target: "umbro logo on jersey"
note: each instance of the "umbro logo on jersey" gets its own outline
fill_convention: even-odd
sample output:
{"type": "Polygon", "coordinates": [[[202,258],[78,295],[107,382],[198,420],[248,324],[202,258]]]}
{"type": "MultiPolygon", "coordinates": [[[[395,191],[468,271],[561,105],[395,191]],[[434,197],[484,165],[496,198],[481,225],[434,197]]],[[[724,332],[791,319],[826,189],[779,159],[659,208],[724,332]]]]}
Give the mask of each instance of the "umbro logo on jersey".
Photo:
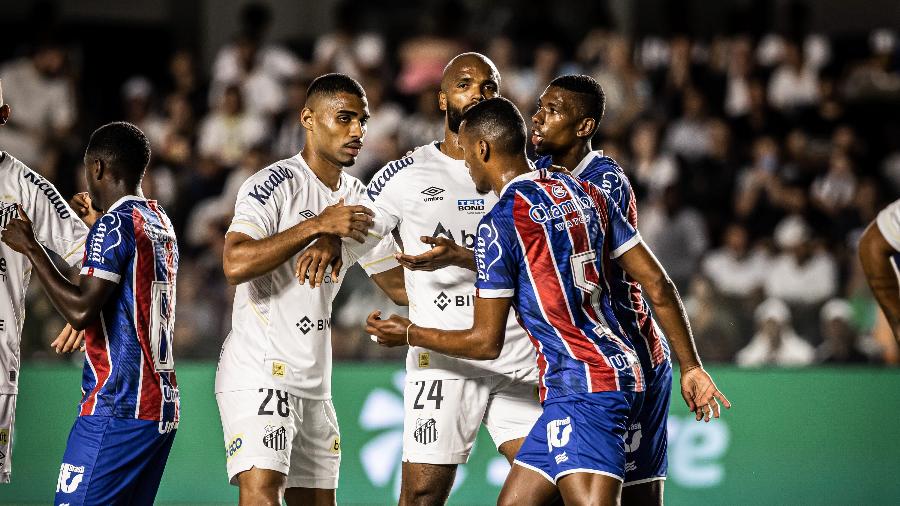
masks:
{"type": "Polygon", "coordinates": [[[314,330],[321,331],[330,328],[331,324],[330,318],[312,320],[305,315],[302,319],[295,323],[295,327],[297,328],[305,335],[314,330]]]}
{"type": "Polygon", "coordinates": [[[421,191],[421,193],[428,196],[428,197],[422,200],[425,202],[438,201],[444,199],[444,197],[438,195],[446,191],[444,189],[433,186],[431,186],[421,191]]]}
{"type": "Polygon", "coordinates": [[[419,419],[416,420],[416,427],[414,430],[414,438],[416,442],[425,445],[429,444],[437,440],[438,436],[438,432],[436,428],[436,421],[433,417],[427,420],[419,419]]]}
{"type": "Polygon", "coordinates": [[[280,451],[286,449],[286,444],[287,436],[285,427],[275,427],[268,424],[265,428],[265,433],[263,437],[263,445],[276,451],[280,451]]]}
{"type": "Polygon", "coordinates": [[[435,305],[442,311],[448,306],[461,307],[465,307],[473,305],[474,301],[474,295],[457,295],[452,297],[443,292],[442,290],[434,300],[435,305]]]}
{"type": "Polygon", "coordinates": [[[304,210],[299,213],[300,215],[306,219],[311,219],[317,216],[316,215],[316,214],[309,210],[304,210]]]}

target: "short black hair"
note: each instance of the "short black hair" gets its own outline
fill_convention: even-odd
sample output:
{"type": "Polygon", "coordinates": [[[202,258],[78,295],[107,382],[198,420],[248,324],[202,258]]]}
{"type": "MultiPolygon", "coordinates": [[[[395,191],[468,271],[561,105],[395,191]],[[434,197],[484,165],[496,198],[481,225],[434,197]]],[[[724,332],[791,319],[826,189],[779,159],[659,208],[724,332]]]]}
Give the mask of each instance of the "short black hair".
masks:
{"type": "Polygon", "coordinates": [[[526,143],[526,125],[520,113],[514,104],[506,98],[496,97],[481,102],[468,109],[463,115],[462,119],[466,126],[466,131],[473,132],[480,137],[486,139],[494,149],[507,154],[514,154],[525,151],[526,143]]]}
{"type": "Polygon", "coordinates": [[[354,79],[344,74],[336,73],[329,73],[318,77],[312,81],[307,90],[307,102],[311,100],[317,95],[326,95],[330,96],[339,93],[346,93],[357,96],[361,98],[365,98],[365,92],[362,86],[354,79]]]}
{"type": "Polygon", "coordinates": [[[579,95],[579,113],[584,117],[588,117],[594,119],[596,123],[599,123],[603,116],[605,109],[605,94],[600,84],[592,76],[572,74],[558,77],[551,82],[549,86],[555,86],[570,91],[579,95]]]}
{"type": "Polygon", "coordinates": [[[85,154],[85,158],[102,160],[118,180],[125,181],[128,185],[139,186],[149,163],[151,155],[151,150],[149,141],[143,132],[133,124],[126,122],[114,122],[105,125],[94,131],[89,141],[85,154]]]}

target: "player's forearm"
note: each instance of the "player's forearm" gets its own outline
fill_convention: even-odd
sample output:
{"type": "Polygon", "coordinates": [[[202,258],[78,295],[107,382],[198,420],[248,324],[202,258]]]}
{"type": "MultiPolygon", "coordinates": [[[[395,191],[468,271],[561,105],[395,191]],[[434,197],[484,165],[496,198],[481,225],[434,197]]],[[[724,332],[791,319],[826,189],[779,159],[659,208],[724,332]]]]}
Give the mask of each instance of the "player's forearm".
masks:
{"type": "Polygon", "coordinates": [[[503,329],[499,334],[495,331],[480,330],[477,326],[471,329],[454,331],[421,327],[414,325],[409,330],[409,345],[426,348],[453,357],[478,360],[492,360],[498,358],[502,350],[504,340],[503,329]]]}
{"type": "MultiPolygon", "coordinates": [[[[682,371],[702,365],[691,332],[687,315],[676,287],[669,277],[665,276],[661,279],[649,290],[652,294],[651,299],[657,320],[670,343],[670,348],[674,352],[682,371]]],[[[645,289],[650,288],[644,285],[645,289]]]]}
{"type": "Polygon", "coordinates": [[[100,308],[92,308],[84,296],[78,284],[73,283],[57,269],[43,248],[36,243],[28,252],[27,256],[31,262],[34,270],[52,303],[59,313],[75,328],[80,330],[97,316],[100,308]]]}
{"type": "Polygon", "coordinates": [[[371,276],[371,278],[380,289],[396,304],[400,306],[409,306],[409,301],[405,286],[405,277],[403,272],[403,268],[398,266],[388,270],[371,276]]]}
{"type": "Polygon", "coordinates": [[[250,239],[231,244],[226,241],[223,262],[224,273],[229,284],[236,285],[246,282],[268,273],[287,261],[321,235],[321,228],[316,220],[306,220],[284,231],[263,239],[256,240],[250,239]]]}

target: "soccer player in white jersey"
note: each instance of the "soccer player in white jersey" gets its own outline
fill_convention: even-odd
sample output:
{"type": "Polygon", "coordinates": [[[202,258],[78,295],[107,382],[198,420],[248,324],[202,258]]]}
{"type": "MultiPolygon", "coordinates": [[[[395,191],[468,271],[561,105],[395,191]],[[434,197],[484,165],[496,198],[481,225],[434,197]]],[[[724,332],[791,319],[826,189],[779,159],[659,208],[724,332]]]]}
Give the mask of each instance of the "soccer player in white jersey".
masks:
{"type": "Polygon", "coordinates": [[[865,231],[860,240],[859,249],[859,257],[870,287],[885,315],[896,340],[900,343],[900,198],[883,209],[865,231]]]}
{"type": "MultiPolygon", "coordinates": [[[[495,194],[480,194],[469,176],[457,139],[463,113],[475,104],[500,94],[500,76],[492,61],[478,53],[465,53],[454,58],[445,68],[438,97],[441,110],[446,111],[444,139],[415,149],[402,159],[387,164],[369,183],[367,194],[375,214],[374,234],[383,235],[398,227],[405,255],[400,258],[411,268],[406,271],[406,289],[410,302],[410,319],[417,324],[449,329],[463,329],[472,326],[475,276],[472,252],[480,219],[498,202],[495,194]],[[456,266],[468,264],[470,269],[456,266]]],[[[541,411],[537,396],[537,374],[535,352],[523,329],[512,316],[508,319],[507,339],[501,355],[494,361],[479,362],[451,357],[413,346],[407,354],[402,476],[400,504],[442,504],[447,500],[458,464],[466,463],[481,424],[486,426],[499,452],[511,462],[541,411]]],[[[344,241],[350,249],[363,251],[375,241],[371,239],[363,246],[344,241]]]]}
{"type": "MultiPolygon", "coordinates": [[[[17,204],[21,205],[26,214],[31,218],[37,239],[44,247],[74,266],[82,260],[83,247],[88,228],[70,208],[52,184],[8,153],[0,151],[0,229],[5,228],[10,219],[18,217],[17,204]]],[[[0,358],[0,483],[8,483],[11,477],[12,465],[12,446],[20,360],[19,354],[21,333],[25,315],[25,294],[30,280],[31,264],[25,256],[14,251],[5,244],[0,243],[0,358]]],[[[3,103],[2,88],[0,84],[0,126],[6,122],[11,112],[9,105],[3,103]]]]}
{"type": "MultiPolygon", "coordinates": [[[[240,189],[231,226],[226,235],[223,269],[230,284],[237,285],[233,310],[232,331],[224,343],[219,362],[215,389],[224,432],[227,470],[230,483],[240,486],[240,505],[277,504],[334,504],[340,461],[340,435],[331,398],[331,305],[341,281],[327,275],[318,289],[298,282],[294,275],[297,256],[323,233],[363,241],[372,221],[369,210],[357,204],[365,194],[364,184],[341,171],[354,163],[362,146],[369,114],[364,91],[356,81],[342,74],[327,74],[312,81],[299,121],[308,134],[305,148],[295,156],[275,163],[250,177],[240,189]]],[[[406,303],[402,282],[402,271],[394,258],[396,245],[389,236],[365,256],[344,256],[344,266],[358,261],[376,283],[398,303],[406,303]]]]}

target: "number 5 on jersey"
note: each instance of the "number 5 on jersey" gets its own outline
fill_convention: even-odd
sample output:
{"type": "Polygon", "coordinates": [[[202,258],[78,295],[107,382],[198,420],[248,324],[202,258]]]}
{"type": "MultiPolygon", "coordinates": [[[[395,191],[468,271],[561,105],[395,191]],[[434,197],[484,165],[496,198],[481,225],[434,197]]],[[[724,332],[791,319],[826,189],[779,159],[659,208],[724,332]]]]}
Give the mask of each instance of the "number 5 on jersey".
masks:
{"type": "Polygon", "coordinates": [[[152,285],[150,325],[151,351],[154,362],[155,370],[159,372],[174,371],[173,345],[174,323],[174,304],[175,300],[173,287],[169,282],[154,281],[152,285]]]}

